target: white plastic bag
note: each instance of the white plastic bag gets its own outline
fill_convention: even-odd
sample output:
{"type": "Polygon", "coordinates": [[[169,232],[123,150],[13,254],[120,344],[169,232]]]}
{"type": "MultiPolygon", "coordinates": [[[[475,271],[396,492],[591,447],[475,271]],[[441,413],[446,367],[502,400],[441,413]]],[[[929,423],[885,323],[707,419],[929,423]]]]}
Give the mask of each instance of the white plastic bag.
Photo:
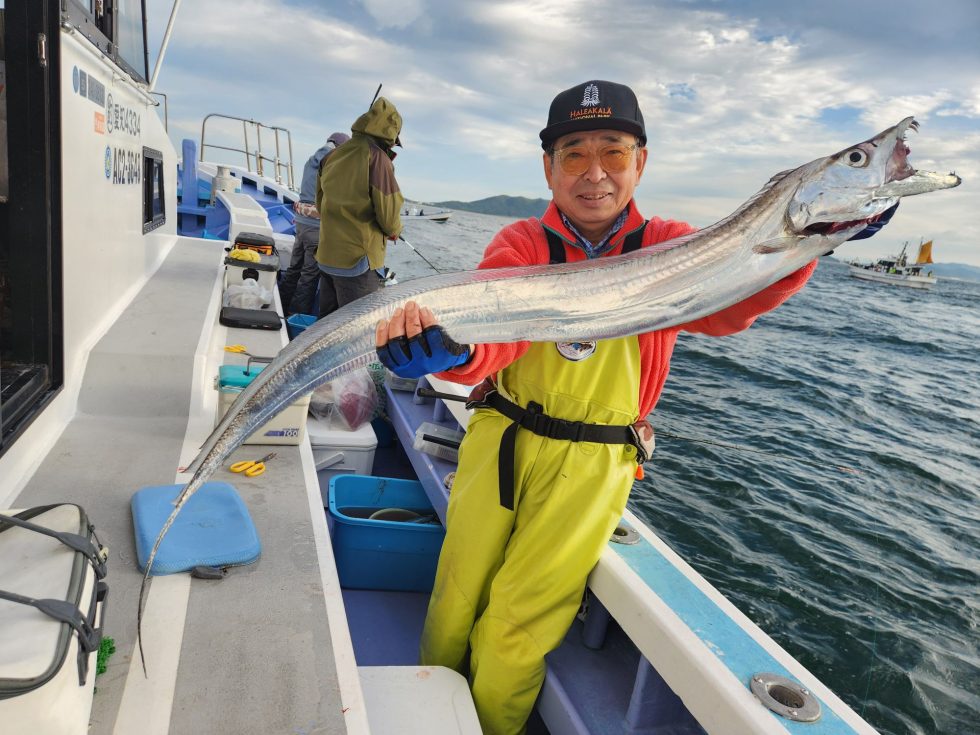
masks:
{"type": "Polygon", "coordinates": [[[262,287],[255,279],[249,278],[243,280],[241,284],[228,285],[223,294],[222,305],[237,308],[259,309],[272,302],[272,294],[269,290],[262,287]]]}
{"type": "Polygon", "coordinates": [[[380,405],[375,383],[368,369],[362,368],[321,386],[313,392],[309,411],[316,417],[326,420],[332,428],[355,430],[378,415],[380,411],[380,405]]]}

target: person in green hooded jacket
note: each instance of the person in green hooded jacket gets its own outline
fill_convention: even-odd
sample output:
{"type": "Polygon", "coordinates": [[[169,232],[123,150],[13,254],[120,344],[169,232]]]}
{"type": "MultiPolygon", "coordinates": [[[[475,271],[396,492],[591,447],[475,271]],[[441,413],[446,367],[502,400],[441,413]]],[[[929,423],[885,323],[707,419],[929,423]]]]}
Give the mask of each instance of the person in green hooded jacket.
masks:
{"type": "Polygon", "coordinates": [[[343,306],[382,287],[382,281],[375,271],[383,267],[387,240],[396,240],[402,230],[400,215],[404,201],[395,177],[393,163],[393,146],[400,146],[401,116],[389,100],[379,96],[367,112],[357,119],[351,129],[352,138],[325,160],[318,181],[315,202],[320,214],[320,234],[316,257],[320,270],[319,318],[323,317],[343,306]]]}

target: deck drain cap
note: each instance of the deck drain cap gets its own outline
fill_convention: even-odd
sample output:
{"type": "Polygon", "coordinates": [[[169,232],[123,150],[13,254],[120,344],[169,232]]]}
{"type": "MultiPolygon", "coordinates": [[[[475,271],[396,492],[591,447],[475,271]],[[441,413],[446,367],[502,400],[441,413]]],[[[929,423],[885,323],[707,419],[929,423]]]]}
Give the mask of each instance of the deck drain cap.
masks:
{"type": "Polygon", "coordinates": [[[640,537],[637,531],[622,521],[614,531],[610,539],[611,542],[627,545],[632,545],[639,542],[640,537]]]}
{"type": "Polygon", "coordinates": [[[758,673],[753,675],[750,684],[751,691],[768,709],[781,716],[794,721],[811,722],[818,720],[821,713],[819,700],[807,689],[798,682],[774,673],[758,673]]]}

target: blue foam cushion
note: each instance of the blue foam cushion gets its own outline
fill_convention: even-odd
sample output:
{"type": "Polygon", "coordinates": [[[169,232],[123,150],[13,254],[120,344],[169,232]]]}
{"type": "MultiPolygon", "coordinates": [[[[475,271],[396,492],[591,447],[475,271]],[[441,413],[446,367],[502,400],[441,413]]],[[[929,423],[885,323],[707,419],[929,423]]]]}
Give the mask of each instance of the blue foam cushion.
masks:
{"type": "MultiPolygon", "coordinates": [[[[153,563],[152,575],[163,575],[186,571],[202,565],[218,567],[252,563],[258,558],[261,548],[256,529],[244,503],[234,487],[224,482],[210,482],[203,485],[186,503],[162,542],[153,563]]],[[[146,486],[135,493],[131,501],[138,562],[140,569],[144,570],[157,536],[173,509],[173,502],[184,485],[146,486]]]]}

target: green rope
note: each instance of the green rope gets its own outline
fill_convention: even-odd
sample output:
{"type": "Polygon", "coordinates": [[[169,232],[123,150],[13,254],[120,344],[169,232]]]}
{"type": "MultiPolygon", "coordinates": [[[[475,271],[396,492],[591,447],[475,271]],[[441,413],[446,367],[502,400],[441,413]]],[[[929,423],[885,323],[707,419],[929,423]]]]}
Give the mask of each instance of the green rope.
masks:
{"type": "Polygon", "coordinates": [[[103,637],[97,655],[96,676],[103,674],[107,669],[106,663],[110,657],[116,650],[114,639],[110,637],[103,637]]]}

